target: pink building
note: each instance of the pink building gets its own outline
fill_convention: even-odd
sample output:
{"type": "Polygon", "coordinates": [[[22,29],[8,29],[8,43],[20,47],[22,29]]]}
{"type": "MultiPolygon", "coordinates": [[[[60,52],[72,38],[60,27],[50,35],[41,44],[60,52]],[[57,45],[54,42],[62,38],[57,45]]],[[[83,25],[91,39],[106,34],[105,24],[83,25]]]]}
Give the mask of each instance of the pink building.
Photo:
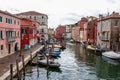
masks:
{"type": "Polygon", "coordinates": [[[84,17],[82,18],[81,19],[78,23],[78,27],[80,28],[79,33],[79,39],[80,37],[79,41],[81,42],[86,41],[86,37],[84,37],[85,33],[84,30],[86,29],[84,27],[85,25],[88,21],[88,19],[84,17]]]}
{"type": "Polygon", "coordinates": [[[87,34],[88,30],[87,32],[87,23],[85,23],[83,27],[83,41],[88,41],[87,34]]]}
{"type": "Polygon", "coordinates": [[[80,33],[80,27],[76,26],[75,29],[75,40],[76,42],[80,42],[80,37],[79,39],[80,33]]]}
{"type": "Polygon", "coordinates": [[[16,51],[20,50],[20,19],[17,17],[7,12],[6,12],[0,10],[0,57],[3,57],[10,54],[14,53],[16,51]]]}

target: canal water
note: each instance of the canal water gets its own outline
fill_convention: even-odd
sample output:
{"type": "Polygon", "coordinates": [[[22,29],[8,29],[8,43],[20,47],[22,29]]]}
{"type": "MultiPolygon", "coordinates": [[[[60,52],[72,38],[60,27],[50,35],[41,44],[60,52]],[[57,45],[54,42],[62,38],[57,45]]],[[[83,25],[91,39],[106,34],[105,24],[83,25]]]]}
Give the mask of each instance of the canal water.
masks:
{"type": "Polygon", "coordinates": [[[57,59],[56,59],[61,65],[59,69],[48,69],[43,67],[33,66],[27,65],[26,67],[26,71],[24,76],[21,74],[22,79],[20,80],[120,80],[120,63],[117,61],[112,60],[105,57],[95,55],[89,52],[82,48],[84,47],[78,43],[66,43],[66,48],[61,54],[61,58],[57,59]]]}

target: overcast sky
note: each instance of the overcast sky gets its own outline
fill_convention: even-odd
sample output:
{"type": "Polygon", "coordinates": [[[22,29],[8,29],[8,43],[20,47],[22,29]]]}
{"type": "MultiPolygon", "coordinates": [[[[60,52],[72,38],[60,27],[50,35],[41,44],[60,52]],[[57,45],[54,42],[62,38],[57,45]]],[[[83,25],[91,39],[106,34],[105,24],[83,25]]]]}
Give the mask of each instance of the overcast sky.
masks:
{"type": "Polygon", "coordinates": [[[98,16],[100,14],[107,14],[109,11],[110,13],[114,11],[120,12],[120,0],[0,0],[0,9],[6,11],[4,10],[8,11],[12,13],[18,13],[28,11],[36,11],[42,13],[47,14],[49,18],[48,21],[48,23],[49,27],[54,28],[55,28],[60,24],[64,25],[65,24],[70,24],[75,23],[81,19],[81,17],[92,16],[98,16]]]}

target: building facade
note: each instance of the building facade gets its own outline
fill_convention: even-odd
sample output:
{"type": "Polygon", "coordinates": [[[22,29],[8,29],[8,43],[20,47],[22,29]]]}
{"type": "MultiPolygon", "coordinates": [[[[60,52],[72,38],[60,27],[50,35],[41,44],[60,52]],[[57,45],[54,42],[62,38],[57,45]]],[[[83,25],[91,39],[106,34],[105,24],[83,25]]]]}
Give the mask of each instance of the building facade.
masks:
{"type": "Polygon", "coordinates": [[[63,35],[66,31],[66,28],[64,26],[60,25],[56,28],[55,33],[55,38],[58,39],[63,39],[64,38],[63,35]]]}
{"type": "Polygon", "coordinates": [[[44,36],[45,38],[43,39],[48,40],[48,16],[45,14],[33,11],[27,11],[29,12],[24,12],[17,14],[15,14],[21,18],[28,18],[34,21],[40,22],[39,23],[40,25],[38,29],[38,34],[44,36]]]}
{"type": "Polygon", "coordinates": [[[75,24],[71,24],[67,25],[64,25],[66,29],[66,33],[64,34],[64,38],[68,40],[71,40],[72,38],[72,28],[74,25],[75,24]]]}
{"type": "Polygon", "coordinates": [[[54,38],[54,34],[55,34],[54,28],[49,28],[48,31],[49,35],[49,39],[53,39],[54,38]]]}
{"type": "Polygon", "coordinates": [[[79,28],[79,34],[80,32],[79,39],[80,37],[79,41],[82,42],[87,40],[84,40],[85,35],[84,37],[85,33],[84,29],[85,30],[84,28],[85,24],[86,23],[88,22],[88,19],[84,17],[80,19],[82,20],[78,21],[78,24],[77,24],[79,28]]]}
{"type": "Polygon", "coordinates": [[[105,17],[104,18],[101,14],[98,21],[97,32],[97,45],[101,46],[99,47],[104,47],[108,49],[116,50],[120,50],[120,39],[119,41],[120,35],[119,36],[120,32],[120,17],[119,13],[113,12],[113,13],[105,17]]]}
{"type": "Polygon", "coordinates": [[[97,18],[92,16],[89,17],[87,17],[87,20],[89,20],[85,23],[83,29],[84,27],[83,32],[84,30],[84,36],[83,41],[86,41],[90,43],[95,44],[96,42],[97,37],[96,39],[97,35],[97,18]]]}
{"type": "Polygon", "coordinates": [[[32,47],[34,45],[38,42],[37,39],[37,27],[35,22],[29,19],[23,18],[21,20],[21,49],[26,49],[32,47]]]}
{"type": "Polygon", "coordinates": [[[5,12],[0,10],[0,57],[3,57],[13,53],[16,51],[20,50],[20,43],[21,45],[20,40],[20,32],[21,34],[20,30],[20,26],[21,22],[20,24],[20,19],[17,17],[8,12],[5,12]]]}

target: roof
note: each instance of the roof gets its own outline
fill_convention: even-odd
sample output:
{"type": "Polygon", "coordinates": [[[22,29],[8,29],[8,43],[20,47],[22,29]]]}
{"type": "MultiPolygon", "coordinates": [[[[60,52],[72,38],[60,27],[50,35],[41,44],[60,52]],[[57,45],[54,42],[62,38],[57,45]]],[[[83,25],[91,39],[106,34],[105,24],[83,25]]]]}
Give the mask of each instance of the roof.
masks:
{"type": "Polygon", "coordinates": [[[98,22],[101,21],[107,20],[110,19],[120,19],[120,17],[119,13],[113,12],[113,13],[105,17],[100,18],[99,17],[98,22]]]}
{"type": "Polygon", "coordinates": [[[16,16],[6,11],[4,11],[0,10],[0,13],[10,16],[16,18],[21,19],[16,16]]]}
{"type": "Polygon", "coordinates": [[[45,14],[34,11],[26,11],[28,12],[24,12],[16,14],[17,15],[43,15],[48,16],[45,14]]]}

